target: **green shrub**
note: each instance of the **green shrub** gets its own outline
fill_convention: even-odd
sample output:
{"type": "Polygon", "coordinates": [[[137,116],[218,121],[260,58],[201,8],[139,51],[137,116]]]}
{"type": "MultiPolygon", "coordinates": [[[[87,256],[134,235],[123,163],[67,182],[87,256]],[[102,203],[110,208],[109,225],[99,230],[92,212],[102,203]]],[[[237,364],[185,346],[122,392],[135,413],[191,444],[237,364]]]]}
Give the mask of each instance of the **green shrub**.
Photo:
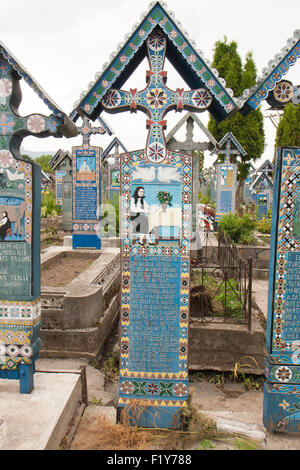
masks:
{"type": "Polygon", "coordinates": [[[239,320],[242,318],[242,312],[243,302],[242,300],[243,294],[239,293],[238,284],[234,279],[229,279],[225,285],[225,281],[219,288],[219,293],[216,297],[217,300],[221,302],[223,307],[226,311],[228,315],[239,320]]]}
{"type": "Polygon", "coordinates": [[[247,244],[251,244],[254,240],[254,230],[257,223],[253,219],[250,214],[244,214],[242,217],[235,213],[227,213],[220,221],[220,228],[224,233],[232,242],[236,243],[247,244]]]}
{"type": "Polygon", "coordinates": [[[200,192],[198,194],[198,203],[201,204],[207,205],[211,207],[215,207],[215,203],[211,200],[209,195],[204,194],[200,192]]]}
{"type": "Polygon", "coordinates": [[[256,229],[261,233],[266,234],[270,234],[271,232],[271,218],[265,218],[265,217],[260,220],[257,221],[256,225],[256,229]]]}
{"type": "Polygon", "coordinates": [[[52,191],[47,190],[42,193],[41,202],[41,215],[42,217],[53,216],[57,216],[60,212],[60,208],[58,204],[56,204],[55,195],[56,194],[52,191]]]}
{"type": "Polygon", "coordinates": [[[103,228],[105,233],[110,232],[114,226],[115,223],[116,233],[117,238],[119,235],[119,219],[120,211],[119,194],[117,193],[113,193],[110,199],[105,199],[103,200],[103,204],[110,205],[112,205],[114,209],[114,213],[111,211],[105,210],[100,219],[104,219],[105,225],[103,228]],[[116,219],[112,221],[112,217],[116,219]],[[113,223],[110,225],[111,221],[113,223]]]}

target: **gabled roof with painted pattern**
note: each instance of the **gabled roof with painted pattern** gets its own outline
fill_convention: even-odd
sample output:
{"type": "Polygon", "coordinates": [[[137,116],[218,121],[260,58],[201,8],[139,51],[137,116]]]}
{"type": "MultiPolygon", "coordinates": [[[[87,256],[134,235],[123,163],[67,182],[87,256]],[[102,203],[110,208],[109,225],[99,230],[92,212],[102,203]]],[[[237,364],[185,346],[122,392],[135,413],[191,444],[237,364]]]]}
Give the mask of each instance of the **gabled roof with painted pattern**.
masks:
{"type": "Polygon", "coordinates": [[[42,88],[38,83],[26,69],[19,62],[2,42],[0,42],[0,58],[2,55],[6,61],[10,64],[19,77],[24,79],[25,81],[30,87],[42,100],[45,104],[56,117],[63,123],[59,126],[59,130],[62,135],[66,137],[74,137],[78,135],[78,131],[77,128],[71,120],[66,113],[64,113],[46,92],[42,88]]]}
{"type": "Polygon", "coordinates": [[[235,136],[230,132],[227,132],[219,142],[218,144],[211,153],[211,155],[216,154],[217,154],[228,141],[230,141],[242,156],[248,155],[247,154],[247,153],[235,136]]]}
{"type": "Polygon", "coordinates": [[[134,25],[132,34],[126,36],[125,42],[118,46],[118,51],[110,56],[109,62],[104,64],[101,72],[96,73],[95,81],[90,83],[87,91],[82,93],[78,102],[74,105],[74,109],[70,115],[71,119],[76,121],[79,116],[86,116],[94,120],[100,115],[103,109],[101,103],[102,98],[112,88],[120,89],[133,72],[147,55],[146,40],[155,27],[160,28],[167,38],[167,48],[166,57],[191,89],[205,88],[212,94],[213,100],[208,110],[217,121],[221,121],[238,110],[232,90],[226,87],[225,80],[219,77],[216,69],[211,68],[209,60],[204,58],[203,52],[197,49],[194,41],[188,38],[188,33],[182,32],[180,23],[175,20],[174,13],[166,10],[165,2],[153,2],[148,12],[142,15],[142,20],[138,25],[134,25]]]}
{"type": "Polygon", "coordinates": [[[300,55],[300,30],[296,30],[293,35],[293,37],[288,39],[287,44],[268,64],[267,67],[263,68],[261,76],[257,78],[257,83],[252,87],[243,91],[242,96],[237,99],[236,102],[240,109],[241,114],[246,115],[252,110],[257,110],[262,101],[268,97],[270,91],[274,89],[277,84],[282,80],[283,75],[287,74],[291,66],[295,64],[300,55]]]}
{"type": "Polygon", "coordinates": [[[262,172],[255,178],[255,179],[250,187],[250,189],[251,191],[255,189],[256,187],[260,182],[260,181],[264,180],[266,181],[269,188],[272,188],[273,186],[273,184],[269,177],[268,177],[266,173],[262,172]]]}

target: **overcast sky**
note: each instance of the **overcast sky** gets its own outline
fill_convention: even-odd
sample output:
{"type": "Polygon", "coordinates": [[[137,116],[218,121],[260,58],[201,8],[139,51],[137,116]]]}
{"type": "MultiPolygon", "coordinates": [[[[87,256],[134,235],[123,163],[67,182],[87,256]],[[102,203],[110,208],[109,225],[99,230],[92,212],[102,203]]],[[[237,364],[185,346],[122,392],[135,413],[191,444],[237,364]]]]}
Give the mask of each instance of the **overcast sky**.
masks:
{"type": "MultiPolygon", "coordinates": [[[[119,43],[123,42],[126,34],[132,32],[133,25],[141,22],[141,14],[149,10],[149,0],[52,0],[48,2],[40,0],[0,0],[3,4],[0,17],[1,31],[0,38],[2,42],[66,114],[71,112],[81,93],[87,89],[89,83],[95,81],[95,75],[109,59],[111,53],[115,52],[119,43]]],[[[238,44],[238,49],[243,61],[248,51],[252,51],[257,68],[258,76],[268,63],[287,43],[288,38],[292,37],[295,30],[300,28],[300,0],[290,0],[286,3],[278,0],[217,0],[206,2],[199,0],[167,0],[167,9],[173,11],[175,18],[182,23],[182,30],[188,32],[189,38],[195,40],[197,48],[203,51],[206,58],[212,60],[215,41],[227,36],[228,40],[235,40],[238,44]]],[[[139,112],[134,115],[127,113],[116,115],[102,113],[102,116],[114,131],[114,136],[92,136],[90,145],[98,145],[105,148],[116,135],[129,150],[139,149],[145,146],[147,132],[145,126],[146,116],[139,112]]],[[[54,152],[61,148],[71,151],[72,146],[81,145],[81,138],[63,139],[27,137],[23,142],[23,148],[44,153],[48,150],[54,152]]],[[[24,116],[34,112],[49,114],[49,110],[27,86],[23,85],[23,100],[19,113],[24,116]]],[[[260,162],[273,157],[275,130],[269,119],[265,119],[265,128],[267,136],[267,147],[260,162]]],[[[133,85],[139,89],[144,88],[146,65],[141,63],[140,68],[123,88],[126,89],[133,85]]],[[[299,84],[299,60],[284,77],[297,85],[299,84]]],[[[167,134],[184,114],[172,112],[167,115],[167,134]]],[[[169,63],[165,67],[169,74],[168,84],[169,88],[187,85],[169,71],[169,63]]],[[[197,114],[206,125],[208,118],[208,112],[197,114]]],[[[208,140],[196,130],[195,139],[208,140]]],[[[177,136],[182,140],[186,136],[183,130],[177,136]]],[[[207,164],[214,159],[206,156],[207,164]]]]}

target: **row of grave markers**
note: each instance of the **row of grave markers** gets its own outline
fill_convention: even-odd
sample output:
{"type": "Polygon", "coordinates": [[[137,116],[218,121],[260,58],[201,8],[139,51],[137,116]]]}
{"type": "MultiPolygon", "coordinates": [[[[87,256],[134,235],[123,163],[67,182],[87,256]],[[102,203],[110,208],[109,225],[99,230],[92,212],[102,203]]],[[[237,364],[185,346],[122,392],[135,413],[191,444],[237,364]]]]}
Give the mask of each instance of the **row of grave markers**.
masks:
{"type": "MultiPolygon", "coordinates": [[[[87,139],[83,146],[74,148],[72,175],[73,207],[73,248],[88,247],[100,248],[100,240],[97,234],[97,207],[100,202],[99,148],[89,146],[89,136],[93,131],[87,118],[96,119],[101,112],[142,111],[147,114],[148,135],[145,150],[124,153],[120,158],[121,232],[121,348],[118,410],[127,410],[131,422],[140,426],[179,427],[182,419],[182,409],[188,405],[188,348],[190,253],[192,218],[192,156],[182,151],[168,150],[164,133],[166,126],[165,116],[170,110],[209,111],[219,121],[237,110],[236,103],[181,31],[167,11],[157,1],[130,37],[77,106],[70,119],[56,106],[6,49],[2,47],[0,70],[2,109],[0,164],[1,176],[0,192],[3,214],[0,227],[1,248],[0,318],[1,360],[0,377],[19,379],[21,393],[30,393],[33,388],[34,365],[40,346],[40,254],[39,250],[40,192],[40,175],[38,166],[18,160],[21,137],[26,135],[75,137],[79,132],[73,121],[79,114],[87,116],[81,131],[87,139]],[[35,114],[23,118],[18,115],[17,105],[20,101],[19,81],[23,77],[38,93],[54,114],[46,116],[35,114]],[[140,62],[143,55],[148,57],[147,87],[140,91],[119,89],[128,77],[126,70],[130,64],[130,73],[140,62]],[[173,60],[173,65],[186,64],[180,70],[186,82],[197,88],[186,91],[182,89],[172,90],[166,87],[167,75],[163,68],[166,55],[173,60]],[[111,88],[118,82],[119,88],[111,88]]],[[[266,427],[294,432],[299,429],[299,320],[300,314],[298,276],[299,272],[299,148],[278,150],[274,202],[269,303],[264,420],[266,427]]],[[[233,207],[233,189],[237,177],[229,157],[234,151],[226,140],[224,167],[219,167],[221,194],[217,207],[219,212],[233,207]]],[[[270,88],[266,79],[245,102],[244,113],[257,108],[262,98],[262,86],[267,97],[270,88]]],[[[289,61],[294,63],[299,51],[299,41],[295,41],[283,59],[286,74],[289,61]]],[[[270,81],[275,82],[281,63],[270,70],[270,81]]]]}

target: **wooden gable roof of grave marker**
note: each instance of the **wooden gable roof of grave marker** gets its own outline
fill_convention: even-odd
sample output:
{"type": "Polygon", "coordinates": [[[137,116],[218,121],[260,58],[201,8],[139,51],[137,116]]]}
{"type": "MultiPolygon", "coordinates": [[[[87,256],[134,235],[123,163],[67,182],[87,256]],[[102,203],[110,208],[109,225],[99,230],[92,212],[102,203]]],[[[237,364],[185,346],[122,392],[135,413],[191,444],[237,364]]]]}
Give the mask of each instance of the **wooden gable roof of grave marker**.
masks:
{"type": "Polygon", "coordinates": [[[269,188],[273,188],[273,184],[271,180],[265,172],[261,172],[255,179],[250,187],[250,191],[254,191],[259,184],[260,182],[264,180],[269,188]]]}
{"type": "Polygon", "coordinates": [[[300,30],[296,30],[293,35],[293,37],[288,39],[287,44],[270,62],[269,60],[267,67],[263,68],[261,76],[257,80],[256,84],[248,89],[244,90],[242,95],[235,102],[240,109],[241,114],[246,115],[252,110],[256,110],[263,101],[267,99],[270,93],[282,79],[283,75],[287,74],[291,66],[295,64],[300,55],[300,30]]]}
{"type": "MultiPolygon", "coordinates": [[[[53,114],[48,119],[47,128],[38,136],[43,137],[51,136],[58,137],[64,137],[68,138],[77,136],[78,132],[77,128],[67,114],[62,111],[59,107],[42,88],[38,83],[2,42],[0,42],[0,60],[6,61],[12,69],[12,73],[15,79],[16,79],[15,86],[17,85],[17,80],[23,79],[39,97],[50,110],[53,114]]],[[[22,139],[27,135],[31,135],[30,131],[22,130],[17,137],[15,134],[11,144],[12,149],[15,156],[19,156],[20,152],[20,147],[22,139]]],[[[17,109],[21,99],[22,93],[19,86],[16,97],[16,102],[13,106],[17,109]]]]}
{"type": "Polygon", "coordinates": [[[117,146],[121,147],[124,153],[127,153],[128,151],[120,140],[119,138],[115,137],[113,139],[103,152],[102,151],[101,157],[102,161],[106,161],[110,156],[114,156],[114,154],[110,154],[111,150],[116,146],[117,146]]]}
{"type": "Polygon", "coordinates": [[[94,121],[103,111],[102,99],[111,88],[120,89],[138,66],[147,55],[147,39],[152,31],[157,27],[167,37],[166,57],[191,89],[204,88],[212,94],[212,102],[208,110],[218,122],[238,111],[232,90],[226,87],[224,79],[219,78],[217,70],[210,67],[209,60],[204,58],[202,51],[196,49],[195,42],[188,38],[188,34],[181,30],[181,24],[175,20],[174,13],[167,10],[165,2],[151,2],[149,11],[143,14],[140,24],[134,24],[132,35],[126,35],[125,42],[118,45],[118,51],[110,56],[109,62],[105,63],[101,72],[97,72],[95,81],[90,83],[87,91],[82,93],[70,116],[75,122],[79,116],[85,115],[94,121]]]}
{"type": "Polygon", "coordinates": [[[187,112],[183,118],[176,124],[166,137],[166,141],[169,148],[173,150],[181,149],[186,151],[201,150],[212,150],[217,144],[216,140],[199,118],[195,113],[187,112]],[[206,136],[209,140],[209,142],[194,142],[193,137],[194,123],[198,124],[197,125],[206,136]],[[186,142],[179,142],[175,137],[176,133],[180,130],[186,122],[186,142]],[[192,121],[192,125],[190,128],[188,123],[192,121]]]}
{"type": "Polygon", "coordinates": [[[62,163],[64,161],[67,159],[71,162],[72,162],[72,157],[69,151],[64,151],[60,150],[60,154],[59,154],[58,158],[55,159],[54,163],[50,164],[51,171],[55,171],[62,163]]]}
{"type": "MultiPolygon", "coordinates": [[[[230,158],[234,154],[243,156],[247,155],[247,153],[235,136],[230,132],[227,132],[215,147],[211,153],[211,155],[218,154],[223,154],[225,155],[224,160],[225,162],[226,158],[230,158]],[[230,144],[231,143],[235,149],[231,149],[230,144]],[[225,150],[221,149],[225,146],[225,150]]],[[[219,164],[219,155],[218,157],[214,163],[215,166],[218,162],[219,164]]]]}
{"type": "Polygon", "coordinates": [[[272,163],[267,159],[256,171],[256,173],[272,171],[274,171],[274,167],[272,163]]]}

